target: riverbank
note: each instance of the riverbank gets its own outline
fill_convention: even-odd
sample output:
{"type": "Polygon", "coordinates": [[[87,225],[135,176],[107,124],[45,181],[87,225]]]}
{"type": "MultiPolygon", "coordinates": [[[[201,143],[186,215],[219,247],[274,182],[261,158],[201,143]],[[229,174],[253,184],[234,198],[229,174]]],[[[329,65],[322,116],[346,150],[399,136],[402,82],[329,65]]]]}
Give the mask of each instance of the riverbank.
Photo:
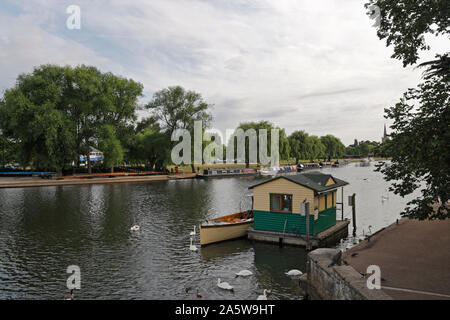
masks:
{"type": "Polygon", "coordinates": [[[0,188],[11,188],[34,187],[66,185],[95,184],[122,183],[138,183],[156,181],[160,181],[184,179],[191,179],[196,177],[196,173],[178,173],[180,174],[160,175],[136,176],[117,176],[113,177],[85,178],[76,178],[72,177],[68,178],[50,180],[42,179],[38,177],[24,178],[0,178],[0,188]]]}
{"type": "Polygon", "coordinates": [[[404,218],[395,223],[384,228],[341,255],[338,249],[315,250],[308,255],[308,274],[305,280],[310,295],[317,299],[384,299],[409,300],[450,299],[450,233],[450,220],[436,221],[421,221],[404,218]],[[366,283],[367,279],[366,272],[369,265],[379,266],[381,271],[381,290],[369,290],[366,283]]]}

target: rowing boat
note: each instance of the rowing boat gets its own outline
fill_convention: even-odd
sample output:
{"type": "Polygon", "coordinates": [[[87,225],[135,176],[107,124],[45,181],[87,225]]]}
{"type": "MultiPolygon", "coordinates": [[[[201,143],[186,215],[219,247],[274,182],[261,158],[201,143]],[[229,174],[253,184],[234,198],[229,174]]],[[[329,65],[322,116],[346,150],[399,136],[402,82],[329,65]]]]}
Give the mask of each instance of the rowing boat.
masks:
{"type": "Polygon", "coordinates": [[[209,220],[200,225],[200,243],[202,246],[214,243],[238,238],[247,236],[247,230],[253,223],[253,212],[250,210],[209,220]]]}

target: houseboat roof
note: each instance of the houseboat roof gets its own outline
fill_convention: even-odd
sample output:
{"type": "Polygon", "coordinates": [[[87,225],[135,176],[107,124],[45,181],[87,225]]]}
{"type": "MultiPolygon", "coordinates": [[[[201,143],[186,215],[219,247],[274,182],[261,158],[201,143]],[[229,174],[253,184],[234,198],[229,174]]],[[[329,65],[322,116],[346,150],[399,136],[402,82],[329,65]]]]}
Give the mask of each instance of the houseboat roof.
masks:
{"type": "Polygon", "coordinates": [[[283,178],[297,184],[302,186],[313,190],[319,193],[324,192],[338,188],[350,184],[347,182],[336,178],[329,174],[324,174],[320,172],[311,172],[307,173],[302,173],[294,175],[289,175],[276,177],[272,179],[259,183],[249,187],[249,189],[253,189],[255,187],[283,178]],[[330,178],[336,183],[327,185],[326,185],[330,178]]]}

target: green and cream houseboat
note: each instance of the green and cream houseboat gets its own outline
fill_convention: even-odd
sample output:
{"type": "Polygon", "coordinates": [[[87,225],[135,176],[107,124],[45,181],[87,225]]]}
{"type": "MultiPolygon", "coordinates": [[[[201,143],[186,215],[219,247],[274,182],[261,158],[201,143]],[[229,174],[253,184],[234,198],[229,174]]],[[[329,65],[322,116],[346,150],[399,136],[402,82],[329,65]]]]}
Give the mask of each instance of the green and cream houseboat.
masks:
{"type": "Polygon", "coordinates": [[[302,210],[302,202],[309,202],[309,231],[311,235],[315,235],[337,224],[336,215],[337,190],[348,184],[348,183],[329,174],[324,174],[320,172],[310,172],[293,175],[279,176],[249,187],[253,192],[253,211],[254,217],[253,230],[277,232],[288,234],[306,234],[306,216],[302,210]]]}

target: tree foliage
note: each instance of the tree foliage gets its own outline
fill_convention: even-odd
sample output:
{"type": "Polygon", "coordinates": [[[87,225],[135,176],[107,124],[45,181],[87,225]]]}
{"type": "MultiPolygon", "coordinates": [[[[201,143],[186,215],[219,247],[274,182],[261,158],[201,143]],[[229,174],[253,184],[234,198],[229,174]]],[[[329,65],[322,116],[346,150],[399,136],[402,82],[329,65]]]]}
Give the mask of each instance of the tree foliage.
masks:
{"type": "MultiPolygon", "coordinates": [[[[392,156],[392,166],[379,168],[384,174],[385,179],[392,182],[391,190],[402,196],[413,193],[417,189],[421,189],[421,195],[409,202],[402,214],[411,218],[424,219],[440,219],[449,218],[450,162],[449,150],[450,132],[450,106],[449,101],[450,65],[449,52],[436,56],[436,60],[425,62],[418,66],[426,68],[423,81],[414,89],[409,89],[395,106],[385,109],[386,117],[394,121],[387,148],[392,156]]],[[[378,34],[380,39],[386,38],[387,46],[393,45],[394,49],[393,58],[402,60],[404,66],[416,63],[419,58],[419,51],[431,49],[425,42],[425,35],[429,34],[450,36],[450,6],[448,0],[369,0],[365,8],[375,5],[379,7],[381,16],[378,34]]]]}
{"type": "Polygon", "coordinates": [[[97,68],[83,65],[72,68],[68,66],[43,65],[34,69],[32,73],[19,75],[16,84],[13,88],[6,90],[0,102],[0,127],[6,136],[16,141],[18,145],[18,160],[25,165],[30,164],[37,168],[45,168],[54,169],[58,171],[71,166],[72,162],[77,162],[81,154],[89,155],[90,146],[97,145],[100,138],[101,129],[105,125],[113,125],[115,134],[126,128],[136,117],[135,112],[138,106],[138,99],[142,94],[142,85],[131,80],[119,77],[109,73],[101,73],[97,68]]]}
{"type": "Polygon", "coordinates": [[[436,36],[448,34],[450,27],[450,6],[448,0],[370,0],[364,5],[368,10],[368,15],[373,15],[374,5],[380,9],[380,22],[377,32],[379,39],[386,39],[387,46],[393,46],[394,50],[392,58],[402,60],[404,66],[415,64],[418,60],[420,51],[430,49],[425,40],[425,35],[431,34],[436,36]]]}
{"type": "Polygon", "coordinates": [[[319,138],[324,146],[324,157],[329,161],[333,158],[338,158],[342,157],[345,153],[345,147],[343,143],[342,143],[340,139],[332,135],[326,135],[319,138]]]}
{"type": "Polygon", "coordinates": [[[301,159],[309,159],[309,147],[307,143],[307,141],[309,134],[304,131],[294,131],[288,138],[288,139],[290,146],[290,156],[294,158],[297,164],[301,159]]]}
{"type": "Polygon", "coordinates": [[[400,101],[394,106],[385,110],[387,117],[393,119],[394,123],[391,127],[393,131],[390,136],[392,146],[390,150],[392,157],[392,166],[380,168],[388,181],[392,181],[392,190],[397,194],[404,196],[410,194],[416,190],[421,188],[421,196],[409,202],[408,206],[402,214],[412,218],[425,219],[440,219],[449,218],[450,180],[450,75],[448,74],[443,76],[436,75],[419,84],[418,88],[408,90],[400,101]]]}
{"type": "MultiPolygon", "coordinates": [[[[187,91],[183,88],[179,86],[174,86],[159,91],[155,93],[150,103],[146,106],[152,113],[153,117],[159,121],[162,125],[162,129],[168,134],[170,146],[174,146],[170,138],[175,130],[180,129],[185,129],[191,132],[191,137],[193,138],[194,127],[195,121],[202,121],[202,131],[210,126],[212,119],[210,112],[212,105],[205,102],[199,93],[192,91],[187,91]]],[[[191,166],[192,172],[196,172],[192,161],[191,166]]],[[[193,151],[191,156],[194,157],[193,151]]]]}

